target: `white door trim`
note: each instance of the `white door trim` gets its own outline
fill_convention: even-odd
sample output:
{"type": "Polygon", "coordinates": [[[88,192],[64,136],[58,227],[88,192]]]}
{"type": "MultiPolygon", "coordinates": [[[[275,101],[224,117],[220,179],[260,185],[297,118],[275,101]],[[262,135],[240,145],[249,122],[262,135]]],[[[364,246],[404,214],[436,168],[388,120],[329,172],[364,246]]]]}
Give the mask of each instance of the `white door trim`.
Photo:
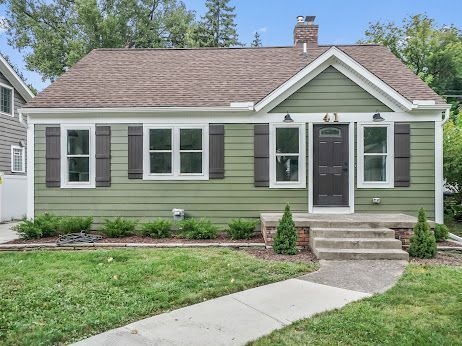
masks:
{"type": "Polygon", "coordinates": [[[314,199],[313,194],[313,124],[326,124],[326,122],[310,122],[308,125],[308,213],[322,213],[345,214],[354,213],[354,189],[355,167],[355,155],[354,157],[355,143],[354,132],[355,126],[355,122],[339,122],[339,124],[348,124],[349,142],[349,194],[349,207],[314,207],[313,202],[314,199]]]}

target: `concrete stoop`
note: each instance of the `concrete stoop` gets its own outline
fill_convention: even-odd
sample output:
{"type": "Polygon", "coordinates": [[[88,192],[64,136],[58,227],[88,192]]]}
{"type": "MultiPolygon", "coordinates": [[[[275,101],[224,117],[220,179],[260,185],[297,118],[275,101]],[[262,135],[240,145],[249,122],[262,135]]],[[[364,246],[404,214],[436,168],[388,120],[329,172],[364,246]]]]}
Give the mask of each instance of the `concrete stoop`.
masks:
{"type": "Polygon", "coordinates": [[[310,229],[310,242],[312,250],[318,259],[333,260],[409,260],[409,254],[401,249],[401,241],[395,238],[395,233],[392,229],[384,228],[320,228],[314,227],[310,229]]]}

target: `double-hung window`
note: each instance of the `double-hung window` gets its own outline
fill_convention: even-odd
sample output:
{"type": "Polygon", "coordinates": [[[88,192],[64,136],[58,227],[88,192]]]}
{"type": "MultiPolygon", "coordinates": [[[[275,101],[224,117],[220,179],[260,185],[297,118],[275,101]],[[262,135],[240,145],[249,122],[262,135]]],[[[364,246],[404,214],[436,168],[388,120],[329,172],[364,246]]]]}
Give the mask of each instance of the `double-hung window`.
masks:
{"type": "Polygon", "coordinates": [[[95,187],[95,127],[91,125],[88,126],[72,125],[61,126],[61,175],[62,187],[67,188],[91,188],[95,187]]]}
{"type": "Polygon", "coordinates": [[[12,116],[13,116],[13,101],[13,88],[5,85],[4,84],[0,84],[0,113],[6,114],[12,116]]]}
{"type": "Polygon", "coordinates": [[[153,180],[195,180],[208,179],[208,133],[206,126],[198,125],[161,126],[151,125],[146,125],[144,129],[144,179],[153,180]]]}
{"type": "Polygon", "coordinates": [[[25,171],[25,149],[24,147],[16,146],[11,146],[11,172],[16,173],[24,173],[25,171]]]}
{"type": "Polygon", "coordinates": [[[305,151],[305,124],[270,124],[270,187],[275,188],[304,188],[306,184],[305,151]]]}
{"type": "Polygon", "coordinates": [[[393,135],[393,126],[390,124],[358,124],[358,151],[357,155],[358,165],[358,187],[391,188],[394,186],[394,167],[393,154],[394,150],[393,135]]]}

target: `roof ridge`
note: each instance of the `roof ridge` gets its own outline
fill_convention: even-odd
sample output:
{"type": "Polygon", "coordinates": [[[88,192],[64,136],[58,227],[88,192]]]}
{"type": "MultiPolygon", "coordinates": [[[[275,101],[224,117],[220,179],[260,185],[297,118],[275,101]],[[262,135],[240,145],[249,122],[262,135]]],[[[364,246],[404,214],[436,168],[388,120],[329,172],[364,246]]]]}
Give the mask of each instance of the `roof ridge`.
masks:
{"type": "MultiPolygon", "coordinates": [[[[293,46],[266,46],[264,47],[195,47],[161,48],[163,47],[155,48],[128,48],[124,47],[118,48],[96,48],[91,51],[179,51],[183,50],[187,51],[198,50],[253,50],[276,49],[282,49],[297,48],[293,46]]],[[[382,46],[382,44],[368,43],[363,43],[359,44],[324,44],[316,46],[318,47],[332,47],[334,46],[339,47],[343,47],[370,46],[382,46]]]]}

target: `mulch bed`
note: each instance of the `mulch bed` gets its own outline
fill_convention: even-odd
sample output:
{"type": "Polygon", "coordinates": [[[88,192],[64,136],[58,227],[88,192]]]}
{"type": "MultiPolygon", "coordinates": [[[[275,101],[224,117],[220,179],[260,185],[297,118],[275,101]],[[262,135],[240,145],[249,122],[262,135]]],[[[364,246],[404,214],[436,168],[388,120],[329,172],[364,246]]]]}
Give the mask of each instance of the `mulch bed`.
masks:
{"type": "Polygon", "coordinates": [[[277,254],[271,249],[243,249],[237,251],[244,251],[251,255],[260,259],[267,260],[275,261],[292,262],[300,262],[309,263],[318,262],[318,261],[312,252],[308,250],[299,251],[299,253],[295,255],[283,255],[277,254]]]}
{"type": "MultiPolygon", "coordinates": [[[[200,240],[188,239],[177,237],[157,239],[149,237],[135,235],[126,237],[114,238],[106,237],[94,243],[142,243],[146,244],[169,243],[240,243],[264,243],[262,235],[258,234],[250,239],[233,240],[229,238],[227,233],[219,233],[216,239],[206,239],[200,240]]],[[[39,239],[35,239],[25,240],[19,239],[11,241],[5,244],[25,244],[48,243],[55,243],[59,236],[54,236],[52,237],[47,237],[39,239]]],[[[97,232],[90,232],[93,234],[101,234],[97,232]]]]}
{"type": "Polygon", "coordinates": [[[437,246],[441,246],[456,247],[462,247],[462,244],[460,243],[455,242],[451,241],[440,241],[442,242],[437,242],[437,246]]]}
{"type": "Polygon", "coordinates": [[[410,262],[413,263],[422,264],[439,265],[458,266],[462,266],[462,253],[455,251],[439,251],[435,258],[430,259],[426,259],[410,258],[410,262]]]}

